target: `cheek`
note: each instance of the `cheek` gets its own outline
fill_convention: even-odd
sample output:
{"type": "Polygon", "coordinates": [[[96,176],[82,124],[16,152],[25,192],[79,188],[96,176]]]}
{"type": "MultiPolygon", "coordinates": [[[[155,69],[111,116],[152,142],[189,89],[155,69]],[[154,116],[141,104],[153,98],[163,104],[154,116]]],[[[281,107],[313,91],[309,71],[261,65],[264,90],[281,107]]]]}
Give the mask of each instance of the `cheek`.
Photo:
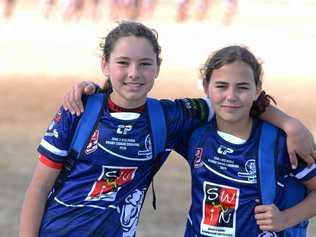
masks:
{"type": "Polygon", "coordinates": [[[151,79],[153,82],[157,75],[157,70],[153,69],[148,70],[144,71],[144,75],[146,79],[146,80],[150,81],[151,79]]]}

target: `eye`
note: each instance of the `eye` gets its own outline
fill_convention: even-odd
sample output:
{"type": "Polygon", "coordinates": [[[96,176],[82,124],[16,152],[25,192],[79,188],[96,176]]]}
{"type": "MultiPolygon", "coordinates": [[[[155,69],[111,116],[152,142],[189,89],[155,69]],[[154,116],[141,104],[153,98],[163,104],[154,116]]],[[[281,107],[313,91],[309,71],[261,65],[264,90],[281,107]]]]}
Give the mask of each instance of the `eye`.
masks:
{"type": "Polygon", "coordinates": [[[128,62],[126,61],[117,61],[117,64],[124,66],[127,66],[128,64],[128,62]]]}
{"type": "Polygon", "coordinates": [[[139,65],[144,66],[151,66],[153,64],[150,62],[143,62],[139,65]]]}
{"type": "Polygon", "coordinates": [[[216,88],[223,89],[227,87],[227,86],[222,84],[218,84],[214,87],[216,88]]]}
{"type": "Polygon", "coordinates": [[[239,86],[238,89],[243,90],[248,90],[250,88],[246,86],[239,86]]]}

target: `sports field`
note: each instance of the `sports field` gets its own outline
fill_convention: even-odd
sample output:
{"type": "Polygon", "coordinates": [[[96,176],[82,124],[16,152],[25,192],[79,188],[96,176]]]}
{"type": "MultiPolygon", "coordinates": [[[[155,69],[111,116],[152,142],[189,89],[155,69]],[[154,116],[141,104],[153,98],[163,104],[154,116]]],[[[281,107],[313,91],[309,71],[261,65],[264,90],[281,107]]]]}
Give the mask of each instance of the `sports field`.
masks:
{"type": "MultiPolygon", "coordinates": [[[[37,156],[36,148],[44,132],[62,100],[63,94],[75,83],[82,80],[92,80],[101,84],[103,79],[99,66],[99,52],[97,48],[99,40],[114,24],[108,21],[105,16],[97,23],[85,20],[75,23],[64,23],[57,19],[47,22],[42,19],[38,8],[31,8],[36,1],[31,0],[17,6],[16,17],[9,22],[0,19],[0,149],[2,153],[0,160],[0,237],[17,236],[20,206],[27,186],[30,180],[37,156]]],[[[198,69],[211,51],[223,46],[239,43],[249,46],[264,62],[265,73],[264,88],[276,98],[279,107],[302,120],[313,132],[316,138],[316,98],[314,90],[316,86],[316,69],[314,57],[316,53],[315,41],[316,3],[312,1],[275,1],[269,0],[253,1],[241,0],[239,10],[233,23],[229,27],[221,24],[219,10],[213,9],[209,19],[198,23],[191,19],[186,24],[179,24],[174,21],[175,1],[163,0],[152,20],[144,22],[158,31],[162,48],[163,60],[160,76],[151,95],[160,98],[195,97],[203,96],[203,92],[199,89],[198,69]]],[[[188,167],[182,158],[173,154],[154,180],[159,209],[155,212],[151,206],[152,195],[149,190],[142,214],[138,237],[178,237],[182,236],[189,200],[190,179],[188,167]]],[[[316,226],[314,222],[310,228],[310,237],[316,236],[316,226]]]]}

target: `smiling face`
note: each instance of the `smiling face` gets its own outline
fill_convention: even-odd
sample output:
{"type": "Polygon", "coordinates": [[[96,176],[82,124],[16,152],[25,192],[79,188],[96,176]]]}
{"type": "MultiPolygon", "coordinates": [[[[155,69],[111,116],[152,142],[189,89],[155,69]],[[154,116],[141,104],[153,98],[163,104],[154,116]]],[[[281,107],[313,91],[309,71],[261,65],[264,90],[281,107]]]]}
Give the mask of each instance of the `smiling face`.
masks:
{"type": "Polygon", "coordinates": [[[112,101],[118,105],[125,108],[134,108],[143,105],[146,100],[148,92],[152,89],[155,79],[158,75],[159,71],[159,67],[157,61],[157,56],[150,42],[146,38],[131,36],[121,38],[116,42],[108,60],[102,59],[102,70],[104,74],[110,78],[113,87],[113,91],[110,96],[112,101]]]}
{"type": "Polygon", "coordinates": [[[204,85],[205,92],[210,98],[216,116],[218,127],[245,125],[251,122],[249,114],[254,100],[256,100],[260,92],[260,86],[256,86],[254,78],[254,74],[252,69],[248,64],[241,61],[235,61],[232,63],[226,64],[217,69],[213,70],[209,83],[204,85]]]}

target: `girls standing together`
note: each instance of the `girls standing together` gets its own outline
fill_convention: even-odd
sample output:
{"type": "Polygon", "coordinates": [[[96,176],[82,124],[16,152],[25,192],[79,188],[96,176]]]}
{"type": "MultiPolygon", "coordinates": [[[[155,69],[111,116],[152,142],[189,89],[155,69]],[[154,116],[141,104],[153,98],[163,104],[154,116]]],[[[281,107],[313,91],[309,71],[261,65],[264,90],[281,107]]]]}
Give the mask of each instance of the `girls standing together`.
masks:
{"type": "MultiPolygon", "coordinates": [[[[255,175],[250,184],[237,181],[245,178],[237,174],[244,173],[247,161],[253,159],[262,121],[250,116],[249,112],[261,91],[261,67],[247,49],[237,46],[222,49],[206,63],[204,82],[204,88],[212,103],[210,108],[204,99],[161,100],[167,126],[167,139],[164,152],[160,153],[157,157],[153,157],[151,134],[146,104],[147,94],[152,88],[160,69],[160,49],[155,32],[140,23],[132,22],[122,22],[107,35],[103,44],[102,71],[111,83],[111,91],[107,97],[105,108],[83,156],[76,164],[58,194],[53,192],[54,183],[59,174],[68,155],[70,142],[79,119],[73,114],[61,107],[50,125],[39,146],[39,160],[25,198],[21,214],[20,236],[134,236],[144,198],[154,174],[162,165],[173,148],[182,153],[190,163],[192,175],[192,203],[186,236],[211,236],[207,230],[219,228],[204,216],[206,191],[205,186],[224,187],[228,186],[237,194],[235,204],[230,213],[233,220],[225,230],[226,236],[258,236],[263,231],[278,232],[314,215],[316,210],[307,207],[315,206],[314,187],[314,165],[310,168],[300,167],[297,171],[289,168],[289,158],[286,150],[285,135],[281,136],[278,166],[283,172],[279,175],[294,174],[312,191],[299,207],[302,214],[293,219],[284,222],[287,213],[293,213],[296,209],[282,212],[278,211],[276,202],[272,212],[264,206],[256,206],[255,200],[259,193],[255,175]],[[225,150],[225,164],[222,168],[215,162],[216,152],[225,150]],[[253,232],[244,232],[246,222],[253,232]],[[188,149],[181,145],[189,141],[188,149]],[[199,127],[205,124],[190,136],[193,130],[199,127]],[[124,146],[118,141],[128,141],[124,146]],[[213,109],[216,115],[206,123],[213,114],[213,109]]],[[[276,124],[288,133],[289,139],[293,139],[293,127],[296,135],[306,137],[302,144],[294,144],[295,148],[307,149],[305,159],[316,158],[314,143],[309,133],[301,124],[269,106],[265,113],[263,107],[257,108],[256,116],[262,113],[267,120],[276,124]]],[[[94,93],[95,87],[92,83],[82,83],[75,91],[71,91],[66,98],[76,98],[86,90],[94,93]]],[[[82,109],[81,102],[74,100],[65,102],[70,109],[82,109]]]]}

